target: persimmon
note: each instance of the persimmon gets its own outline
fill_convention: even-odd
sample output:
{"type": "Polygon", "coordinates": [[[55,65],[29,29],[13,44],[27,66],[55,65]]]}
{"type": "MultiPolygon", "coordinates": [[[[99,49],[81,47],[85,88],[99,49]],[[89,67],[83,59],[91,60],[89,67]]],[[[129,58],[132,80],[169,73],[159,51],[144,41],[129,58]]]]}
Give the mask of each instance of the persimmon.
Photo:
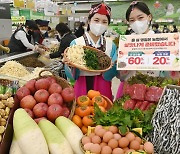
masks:
{"type": "Polygon", "coordinates": [[[88,106],[78,106],[80,107],[76,107],[75,112],[75,114],[81,117],[83,117],[89,115],[90,115],[91,112],[91,108],[88,106]]]}
{"type": "Polygon", "coordinates": [[[100,96],[100,92],[95,90],[89,90],[87,96],[91,99],[96,96],[100,96]]]}
{"type": "Polygon", "coordinates": [[[90,106],[92,116],[93,114],[94,116],[94,106],[90,106]]]}
{"type": "Polygon", "coordinates": [[[104,106],[104,102],[105,104],[104,99],[102,96],[96,96],[92,98],[92,102],[94,106],[94,103],[97,103],[98,106],[104,106]]]}
{"type": "Polygon", "coordinates": [[[106,112],[105,108],[103,106],[99,106],[99,108],[100,108],[102,112],[106,112]]]}
{"type": "Polygon", "coordinates": [[[88,128],[86,126],[82,126],[81,131],[82,129],[83,134],[86,134],[88,132],[88,128]]]}
{"type": "Polygon", "coordinates": [[[104,98],[104,106],[102,106],[106,109],[108,104],[107,103],[107,102],[104,98]]]}
{"type": "Polygon", "coordinates": [[[83,96],[79,96],[77,99],[77,104],[80,106],[86,106],[90,104],[90,100],[89,97],[85,96],[87,95],[81,95],[83,96]]]}
{"type": "Polygon", "coordinates": [[[74,115],[72,119],[72,120],[77,126],[81,128],[83,126],[81,117],[77,115],[74,115]]]}
{"type": "Polygon", "coordinates": [[[90,116],[84,116],[82,120],[83,125],[87,127],[90,126],[94,125],[93,124],[92,116],[88,115],[90,116]]]}

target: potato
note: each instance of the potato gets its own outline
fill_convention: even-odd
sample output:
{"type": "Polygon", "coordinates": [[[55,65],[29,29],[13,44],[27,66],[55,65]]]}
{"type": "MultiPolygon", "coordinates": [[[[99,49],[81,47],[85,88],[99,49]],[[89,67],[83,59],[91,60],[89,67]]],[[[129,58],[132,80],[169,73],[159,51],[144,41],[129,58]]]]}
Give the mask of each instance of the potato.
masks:
{"type": "Polygon", "coordinates": [[[1,126],[5,126],[6,124],[6,119],[2,118],[1,117],[0,124],[1,126]]]}
{"type": "Polygon", "coordinates": [[[5,127],[4,126],[0,126],[0,134],[3,134],[5,130],[5,127]]]}

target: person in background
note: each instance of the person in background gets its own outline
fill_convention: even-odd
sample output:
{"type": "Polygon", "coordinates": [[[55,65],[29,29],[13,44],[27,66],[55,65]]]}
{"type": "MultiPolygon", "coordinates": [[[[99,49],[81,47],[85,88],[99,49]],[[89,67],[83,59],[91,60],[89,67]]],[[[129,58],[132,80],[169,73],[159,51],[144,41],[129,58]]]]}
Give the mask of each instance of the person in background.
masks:
{"type": "Polygon", "coordinates": [[[132,31],[131,27],[128,26],[127,31],[126,29],[125,35],[129,35],[133,33],[133,29],[132,31]]]}
{"type": "Polygon", "coordinates": [[[161,33],[159,30],[159,24],[155,23],[152,25],[153,32],[154,31],[156,33],[161,33]]]}
{"type": "Polygon", "coordinates": [[[58,58],[58,57],[62,58],[62,54],[63,54],[65,49],[70,46],[71,41],[75,39],[76,38],[75,34],[74,36],[68,26],[64,23],[59,23],[58,26],[57,24],[55,29],[58,31],[60,40],[60,46],[58,51],[49,55],[47,58],[58,58]]]}
{"type": "MultiPolygon", "coordinates": [[[[152,16],[150,11],[147,5],[143,2],[133,1],[135,2],[132,2],[126,12],[126,18],[129,23],[130,26],[134,32],[132,35],[145,34],[150,34],[148,35],[155,34],[155,32],[154,31],[150,29],[151,22],[152,20],[152,16]]],[[[121,82],[118,89],[117,93],[116,98],[118,98],[122,96],[123,87],[124,83],[123,81],[125,81],[132,76],[136,74],[136,70],[129,71],[127,70],[125,71],[120,71],[119,73],[119,77],[121,81],[121,82]]],[[[154,71],[148,70],[150,71],[139,71],[139,72],[150,75],[151,76],[165,76],[164,71],[154,71]]]]}
{"type": "Polygon", "coordinates": [[[163,29],[163,33],[169,33],[170,31],[167,27],[167,25],[164,25],[163,29]]]}
{"type": "Polygon", "coordinates": [[[75,32],[74,34],[77,38],[82,36],[83,35],[84,35],[85,30],[84,29],[85,23],[83,22],[81,22],[78,28],[75,32]]]}
{"type": "Polygon", "coordinates": [[[179,31],[178,30],[176,26],[177,25],[173,25],[173,31],[171,31],[171,33],[175,33],[179,31]]]}
{"type": "Polygon", "coordinates": [[[38,27],[38,30],[35,31],[33,35],[34,41],[35,43],[42,44],[43,40],[44,39],[48,37],[48,27],[49,21],[39,19],[35,20],[35,21],[38,27]]]}
{"type": "Polygon", "coordinates": [[[104,52],[109,56],[111,57],[113,63],[114,63],[113,67],[109,70],[103,73],[95,73],[83,71],[76,68],[69,68],[66,64],[65,66],[65,70],[66,74],[69,79],[75,80],[75,86],[74,84],[75,93],[76,97],[83,95],[86,95],[87,93],[90,89],[97,90],[103,95],[107,97],[112,100],[111,80],[117,73],[115,61],[116,61],[117,57],[116,47],[112,40],[104,37],[103,35],[106,31],[108,28],[109,23],[110,25],[111,8],[104,4],[105,3],[102,3],[93,5],[89,13],[88,19],[88,23],[87,32],[82,36],[72,41],[71,45],[79,45],[90,46],[98,49],[104,52]]]}
{"type": "Polygon", "coordinates": [[[31,43],[31,39],[34,32],[34,31],[38,29],[38,27],[36,23],[34,22],[36,21],[31,20],[27,20],[25,24],[25,26],[23,26],[15,31],[12,35],[9,43],[8,46],[10,48],[10,52],[15,52],[22,53],[27,51],[28,49],[33,50],[39,50],[38,46],[36,46],[31,43]]]}

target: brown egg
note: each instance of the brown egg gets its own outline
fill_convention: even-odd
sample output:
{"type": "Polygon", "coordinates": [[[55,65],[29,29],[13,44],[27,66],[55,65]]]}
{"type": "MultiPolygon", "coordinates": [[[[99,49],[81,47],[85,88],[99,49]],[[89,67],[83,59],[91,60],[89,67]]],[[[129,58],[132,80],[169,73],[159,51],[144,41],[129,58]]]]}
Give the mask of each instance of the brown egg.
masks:
{"type": "Polygon", "coordinates": [[[129,142],[133,141],[135,139],[135,135],[132,133],[130,132],[129,131],[125,137],[128,138],[129,142]]]}
{"type": "Polygon", "coordinates": [[[108,130],[112,132],[113,134],[118,133],[118,128],[115,126],[110,126],[108,130]]]}
{"type": "Polygon", "coordinates": [[[121,135],[117,133],[115,134],[114,135],[114,139],[119,140],[121,137],[121,135]]]}
{"type": "Polygon", "coordinates": [[[144,149],[147,153],[152,154],[154,151],[154,147],[152,143],[150,142],[145,142],[144,145],[144,149]]]}
{"type": "Polygon", "coordinates": [[[106,132],[106,130],[102,128],[101,128],[96,131],[96,135],[100,136],[98,137],[103,137],[103,136],[106,132]]]}
{"type": "Polygon", "coordinates": [[[108,147],[109,146],[113,149],[118,147],[118,141],[115,139],[110,139],[108,143],[108,147]]]}
{"type": "Polygon", "coordinates": [[[103,128],[101,125],[97,125],[94,130],[94,131],[96,135],[97,130],[103,128]]]}
{"type": "Polygon", "coordinates": [[[114,137],[113,133],[111,131],[107,131],[103,136],[103,141],[107,143],[108,143],[108,141],[114,137]]]}
{"type": "Polygon", "coordinates": [[[101,146],[98,144],[93,144],[92,146],[91,144],[90,151],[93,153],[100,154],[101,150],[101,146]]]}
{"type": "Polygon", "coordinates": [[[88,150],[92,149],[90,148],[93,143],[86,143],[84,146],[84,150],[90,151],[88,150]]]}
{"type": "Polygon", "coordinates": [[[140,143],[136,140],[134,140],[130,142],[130,149],[139,150],[140,148],[140,143]]]}
{"type": "Polygon", "coordinates": [[[87,143],[91,143],[91,138],[87,136],[84,136],[82,139],[82,144],[85,145],[87,143]]]}
{"type": "Polygon", "coordinates": [[[100,142],[101,149],[103,146],[107,146],[107,143],[103,142],[101,144],[100,142]]]}
{"type": "Polygon", "coordinates": [[[93,135],[94,137],[95,135],[95,133],[90,133],[89,136],[92,140],[93,135]]]}
{"type": "Polygon", "coordinates": [[[124,152],[130,149],[128,147],[124,147],[126,148],[123,148],[124,152]]]}
{"type": "Polygon", "coordinates": [[[144,145],[140,145],[140,150],[144,150],[144,145]]]}
{"type": "Polygon", "coordinates": [[[113,150],[112,154],[124,154],[124,150],[120,148],[117,148],[113,149],[113,150]]]}
{"type": "Polygon", "coordinates": [[[96,135],[92,137],[92,143],[96,144],[100,144],[101,142],[101,138],[98,136],[96,135]]]}
{"type": "Polygon", "coordinates": [[[136,140],[141,144],[142,143],[142,139],[139,137],[135,137],[135,141],[136,140]]]}
{"type": "Polygon", "coordinates": [[[101,154],[111,154],[112,152],[112,151],[111,147],[107,146],[104,146],[101,151],[101,154]]]}
{"type": "Polygon", "coordinates": [[[124,148],[128,146],[129,144],[129,140],[125,137],[121,137],[123,138],[120,138],[119,142],[119,146],[120,148],[124,148]]]}
{"type": "Polygon", "coordinates": [[[125,151],[125,154],[128,154],[130,152],[135,152],[135,150],[133,149],[129,149],[125,151]]]}

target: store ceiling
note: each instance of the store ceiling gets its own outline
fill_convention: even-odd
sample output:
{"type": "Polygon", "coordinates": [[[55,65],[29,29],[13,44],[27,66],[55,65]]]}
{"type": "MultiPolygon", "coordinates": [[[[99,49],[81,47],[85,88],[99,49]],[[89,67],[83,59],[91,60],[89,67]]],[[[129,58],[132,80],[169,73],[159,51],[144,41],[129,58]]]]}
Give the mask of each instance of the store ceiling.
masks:
{"type": "Polygon", "coordinates": [[[107,2],[112,2],[125,1],[132,1],[130,0],[53,0],[53,1],[61,3],[75,3],[73,2],[81,3],[85,3],[92,2],[90,3],[97,2],[104,2],[102,1],[107,2]]]}

